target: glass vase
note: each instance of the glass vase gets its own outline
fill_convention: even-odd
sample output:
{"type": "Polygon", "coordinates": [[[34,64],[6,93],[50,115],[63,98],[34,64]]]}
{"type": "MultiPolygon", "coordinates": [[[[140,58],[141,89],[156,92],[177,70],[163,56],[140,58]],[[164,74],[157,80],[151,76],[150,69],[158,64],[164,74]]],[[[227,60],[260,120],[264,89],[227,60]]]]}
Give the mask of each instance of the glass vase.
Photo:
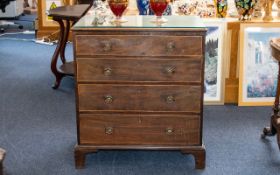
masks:
{"type": "Polygon", "coordinates": [[[118,23],[122,23],[128,21],[124,19],[123,20],[122,16],[128,5],[128,0],[108,0],[108,4],[112,12],[115,16],[115,18],[112,22],[118,23]]]}
{"type": "Polygon", "coordinates": [[[163,16],[162,16],[168,5],[169,0],[150,0],[150,7],[153,12],[154,13],[156,17],[152,22],[159,23],[163,23],[167,22],[167,19],[163,18],[163,16]]]}

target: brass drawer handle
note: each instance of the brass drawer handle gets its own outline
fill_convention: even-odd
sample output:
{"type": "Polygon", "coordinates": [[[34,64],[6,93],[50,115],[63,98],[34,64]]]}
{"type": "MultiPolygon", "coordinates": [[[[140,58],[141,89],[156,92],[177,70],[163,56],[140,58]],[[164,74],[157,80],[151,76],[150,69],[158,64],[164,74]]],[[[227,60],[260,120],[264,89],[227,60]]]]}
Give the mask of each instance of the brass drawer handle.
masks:
{"type": "Polygon", "coordinates": [[[175,71],[175,67],[172,67],[170,66],[165,68],[165,72],[170,75],[172,75],[175,71]]]}
{"type": "Polygon", "coordinates": [[[105,77],[106,76],[108,76],[112,75],[112,69],[109,67],[105,67],[103,72],[104,72],[105,77]]]}
{"type": "Polygon", "coordinates": [[[171,135],[174,131],[173,128],[166,128],[165,132],[167,135],[171,135]]]}
{"type": "Polygon", "coordinates": [[[104,51],[106,52],[112,50],[112,44],[109,42],[104,42],[103,52],[104,51]]]}
{"type": "Polygon", "coordinates": [[[113,102],[113,97],[111,95],[107,95],[103,98],[106,98],[104,99],[105,103],[109,104],[113,102]]]}
{"type": "Polygon", "coordinates": [[[112,133],[113,135],[113,127],[105,127],[105,134],[111,135],[112,133]]]}
{"type": "Polygon", "coordinates": [[[175,97],[171,95],[170,95],[166,97],[166,101],[167,103],[171,103],[175,102],[175,97]]]}
{"type": "Polygon", "coordinates": [[[171,52],[174,51],[175,47],[175,43],[173,42],[168,42],[166,46],[166,47],[167,52],[171,52]]]}

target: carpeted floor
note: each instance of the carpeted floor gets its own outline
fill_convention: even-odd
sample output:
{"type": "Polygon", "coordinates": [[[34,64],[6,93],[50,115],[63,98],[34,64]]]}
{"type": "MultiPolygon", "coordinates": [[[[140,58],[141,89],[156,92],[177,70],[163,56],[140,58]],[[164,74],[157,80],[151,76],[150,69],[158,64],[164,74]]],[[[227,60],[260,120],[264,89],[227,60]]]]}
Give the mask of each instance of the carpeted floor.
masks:
{"type": "MultiPolygon", "coordinates": [[[[51,86],[55,79],[50,70],[50,59],[56,46],[40,45],[30,41],[11,40],[0,37],[0,147],[7,149],[7,156],[4,163],[6,175],[145,175],[188,175],[192,174],[213,175],[275,175],[280,173],[280,153],[277,146],[275,137],[264,140],[260,140],[260,134],[264,126],[269,125],[269,116],[271,112],[271,107],[238,107],[233,105],[217,106],[205,106],[204,117],[204,141],[207,151],[207,161],[205,170],[195,170],[193,157],[189,155],[184,155],[176,151],[101,151],[96,154],[87,155],[86,168],[81,170],[75,170],[74,165],[73,149],[76,141],[75,100],[73,78],[67,78],[63,79],[60,89],[54,91],[51,86]]],[[[72,46],[67,47],[67,56],[72,57],[72,46]]]]}

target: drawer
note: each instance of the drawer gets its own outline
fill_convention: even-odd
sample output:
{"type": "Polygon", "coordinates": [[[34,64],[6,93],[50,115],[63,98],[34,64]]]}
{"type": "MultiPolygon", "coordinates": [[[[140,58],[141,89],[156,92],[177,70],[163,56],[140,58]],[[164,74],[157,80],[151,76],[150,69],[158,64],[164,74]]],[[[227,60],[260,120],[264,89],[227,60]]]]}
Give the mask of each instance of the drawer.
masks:
{"type": "Polygon", "coordinates": [[[79,109],[80,111],[101,110],[112,110],[151,111],[149,112],[158,111],[174,111],[195,112],[199,112],[201,104],[201,89],[200,85],[134,85],[92,84],[78,84],[79,109]]]}
{"type": "Polygon", "coordinates": [[[79,114],[79,128],[80,144],[109,145],[151,145],[174,146],[198,145],[200,142],[200,117],[197,115],[179,115],[175,116],[169,115],[143,115],[113,114],[79,114]]]}
{"type": "Polygon", "coordinates": [[[192,56],[203,55],[203,40],[202,36],[173,36],[155,35],[151,36],[145,35],[136,35],[138,36],[130,35],[76,35],[75,40],[76,38],[76,52],[77,56],[82,55],[105,55],[128,56],[192,56]]]}
{"type": "Polygon", "coordinates": [[[85,59],[77,59],[77,74],[78,82],[88,82],[111,81],[151,81],[174,82],[201,82],[202,59],[185,59],[181,60],[151,59],[153,60],[141,59],[94,59],[89,58],[85,59]]]}

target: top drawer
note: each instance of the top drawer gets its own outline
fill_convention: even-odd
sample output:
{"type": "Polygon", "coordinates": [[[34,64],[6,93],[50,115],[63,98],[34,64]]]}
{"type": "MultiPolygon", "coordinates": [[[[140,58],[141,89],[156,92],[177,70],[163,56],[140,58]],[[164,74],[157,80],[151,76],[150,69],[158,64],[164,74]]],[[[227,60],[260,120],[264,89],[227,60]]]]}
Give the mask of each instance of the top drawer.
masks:
{"type": "Polygon", "coordinates": [[[75,39],[76,41],[76,55],[80,56],[85,55],[87,56],[92,55],[105,55],[128,56],[198,56],[203,54],[203,47],[202,36],[176,36],[148,35],[136,35],[138,36],[130,35],[76,35],[75,39]]]}

